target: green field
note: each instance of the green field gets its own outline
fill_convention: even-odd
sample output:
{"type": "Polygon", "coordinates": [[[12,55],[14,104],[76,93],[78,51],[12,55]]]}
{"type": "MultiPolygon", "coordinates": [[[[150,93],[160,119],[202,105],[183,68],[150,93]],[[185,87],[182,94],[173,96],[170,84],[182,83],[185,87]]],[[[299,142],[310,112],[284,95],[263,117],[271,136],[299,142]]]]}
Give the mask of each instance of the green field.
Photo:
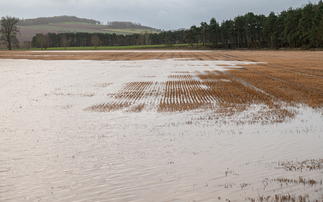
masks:
{"type": "Polygon", "coordinates": [[[103,30],[108,32],[109,33],[118,33],[133,34],[137,33],[146,32],[146,31],[150,33],[159,33],[156,30],[152,29],[134,29],[126,28],[124,29],[103,29],[103,30]]]}

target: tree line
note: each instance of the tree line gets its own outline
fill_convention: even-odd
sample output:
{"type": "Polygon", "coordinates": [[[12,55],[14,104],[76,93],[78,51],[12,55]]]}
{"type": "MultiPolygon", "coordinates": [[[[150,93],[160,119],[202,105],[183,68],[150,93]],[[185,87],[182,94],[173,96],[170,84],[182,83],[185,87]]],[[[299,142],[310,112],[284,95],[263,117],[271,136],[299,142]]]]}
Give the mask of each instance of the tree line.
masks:
{"type": "Polygon", "coordinates": [[[309,3],[303,7],[294,9],[290,8],[276,15],[273,11],[268,16],[262,15],[255,15],[254,13],[250,12],[242,16],[238,16],[233,19],[223,21],[220,25],[213,17],[210,21],[210,23],[202,22],[199,27],[197,26],[192,26],[186,33],[186,38],[189,43],[200,43],[203,45],[211,42],[211,47],[226,48],[283,48],[281,47],[297,48],[301,47],[306,48],[318,48],[323,47],[323,5],[322,0],[320,0],[318,4],[309,3]]]}
{"type": "Polygon", "coordinates": [[[33,37],[32,42],[32,46],[40,48],[55,47],[65,47],[69,46],[74,47],[79,47],[94,46],[93,41],[94,36],[99,42],[95,43],[98,46],[127,46],[140,45],[144,46],[151,45],[157,45],[164,44],[168,45],[186,43],[185,34],[185,30],[179,31],[170,31],[158,33],[150,33],[147,31],[136,34],[126,35],[121,35],[106,33],[85,33],[81,32],[73,33],[57,33],[37,34],[33,37]]]}
{"type": "Polygon", "coordinates": [[[128,21],[113,21],[109,22],[108,20],[107,25],[109,28],[118,29],[130,28],[135,29],[153,29],[153,28],[146,26],[141,25],[141,23],[137,23],[128,21]]]}

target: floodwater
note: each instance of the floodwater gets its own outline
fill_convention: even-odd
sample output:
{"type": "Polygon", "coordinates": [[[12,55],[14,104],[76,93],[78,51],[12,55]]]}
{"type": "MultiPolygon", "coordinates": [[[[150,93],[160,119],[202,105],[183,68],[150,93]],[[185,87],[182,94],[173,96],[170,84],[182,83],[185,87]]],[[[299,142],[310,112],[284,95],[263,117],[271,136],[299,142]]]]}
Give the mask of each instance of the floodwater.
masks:
{"type": "Polygon", "coordinates": [[[0,60],[0,201],[229,201],[246,201],[263,197],[271,201],[277,196],[303,197],[310,201],[323,200],[323,136],[323,121],[322,110],[318,109],[314,110],[305,106],[293,106],[296,116],[281,123],[266,124],[241,122],[257,111],[260,106],[251,106],[248,110],[229,117],[222,116],[220,120],[208,119],[206,115],[212,113],[211,109],[201,109],[179,112],[158,112],[158,97],[146,97],[142,100],[132,101],[146,104],[142,111],[134,112],[126,108],[103,112],[87,110],[91,106],[109,102],[109,94],[118,92],[126,83],[151,81],[156,82],[165,82],[174,71],[194,71],[217,70],[223,71],[227,68],[237,68],[245,62],[237,61],[192,61],[184,60],[114,61],[42,61],[20,60],[0,60]]]}

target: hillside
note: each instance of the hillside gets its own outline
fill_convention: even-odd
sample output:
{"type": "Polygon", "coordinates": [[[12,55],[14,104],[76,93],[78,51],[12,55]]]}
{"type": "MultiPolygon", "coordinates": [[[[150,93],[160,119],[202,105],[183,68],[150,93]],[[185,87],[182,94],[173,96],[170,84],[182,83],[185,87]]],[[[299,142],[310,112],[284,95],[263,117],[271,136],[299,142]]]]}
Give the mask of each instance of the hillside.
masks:
{"type": "Polygon", "coordinates": [[[17,25],[20,30],[20,34],[18,35],[18,39],[20,42],[27,41],[31,41],[33,36],[34,36],[38,33],[42,33],[45,34],[49,32],[54,33],[80,32],[95,33],[105,33],[126,34],[141,33],[139,32],[147,31],[153,33],[159,32],[154,28],[146,26],[142,26],[140,23],[124,22],[121,21],[109,22],[105,25],[100,22],[95,20],[82,18],[78,18],[74,16],[58,16],[56,17],[41,18],[31,19],[21,19],[17,25]]]}

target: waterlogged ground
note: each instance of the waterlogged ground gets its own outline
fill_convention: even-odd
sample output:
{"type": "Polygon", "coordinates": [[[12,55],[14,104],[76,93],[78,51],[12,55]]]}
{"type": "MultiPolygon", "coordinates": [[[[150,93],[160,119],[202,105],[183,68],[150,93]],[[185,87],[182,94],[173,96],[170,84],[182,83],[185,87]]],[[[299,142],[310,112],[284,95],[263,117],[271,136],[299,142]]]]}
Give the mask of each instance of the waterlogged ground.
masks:
{"type": "Polygon", "coordinates": [[[301,104],[273,103],[268,105],[267,93],[251,85],[240,80],[240,83],[258,93],[254,93],[241,87],[255,102],[247,102],[247,98],[240,94],[216,95],[216,89],[229,89],[234,80],[223,78],[215,79],[209,75],[227,75],[227,69],[241,68],[241,65],[255,65],[260,63],[239,61],[196,61],[188,58],[165,60],[109,61],[78,61],[0,60],[0,201],[229,201],[276,200],[323,201],[323,117],[321,108],[312,109],[301,104]],[[211,80],[217,87],[210,84],[211,80]],[[204,94],[198,97],[199,92],[204,94]]]}

